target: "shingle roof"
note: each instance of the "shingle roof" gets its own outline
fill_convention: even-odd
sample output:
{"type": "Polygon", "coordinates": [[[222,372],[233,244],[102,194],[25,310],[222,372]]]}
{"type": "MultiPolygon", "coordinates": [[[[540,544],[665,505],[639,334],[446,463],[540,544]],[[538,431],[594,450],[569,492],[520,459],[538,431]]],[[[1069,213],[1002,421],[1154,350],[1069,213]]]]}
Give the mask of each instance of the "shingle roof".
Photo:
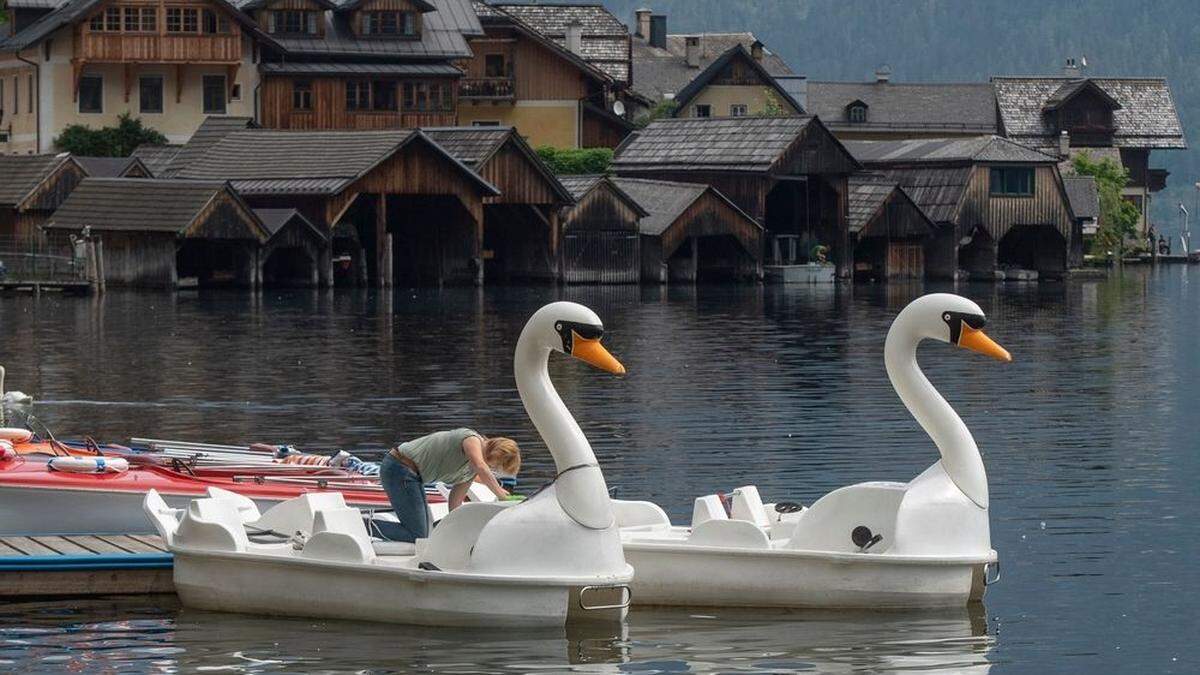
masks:
{"type": "Polygon", "coordinates": [[[805,104],[807,112],[819,116],[826,125],[837,130],[847,129],[994,134],[997,129],[995,93],[991,85],[984,83],[897,83],[808,81],[805,104]],[[867,122],[850,124],[846,107],[854,101],[861,101],[868,106],[867,122]]]}
{"type": "Polygon", "coordinates": [[[781,100],[779,104],[789,106],[795,111],[801,114],[805,112],[803,106],[777,81],[761,66],[741,44],[732,47],[706,67],[676,94],[677,113],[685,108],[711,81],[719,76],[728,63],[736,59],[741,59],[757,72],[765,87],[772,87],[781,100]]]}
{"type": "Polygon", "coordinates": [[[340,11],[324,11],[324,37],[320,39],[305,37],[276,37],[275,41],[288,52],[295,54],[332,56],[442,58],[470,58],[472,53],[463,34],[482,34],[482,28],[470,7],[469,0],[437,0],[439,11],[424,14],[420,39],[386,39],[358,36],[350,24],[352,14],[340,11]],[[463,26],[465,13],[469,13],[474,24],[463,26]]]}
{"type": "Polygon", "coordinates": [[[1098,218],[1100,211],[1098,190],[1095,178],[1091,176],[1063,176],[1065,191],[1072,210],[1077,218],[1098,218]]]}
{"type": "Polygon", "coordinates": [[[16,206],[26,199],[35,188],[54,173],[62,164],[75,161],[67,154],[52,155],[42,154],[40,155],[0,155],[0,204],[16,206]]]}
{"type": "MultiPolygon", "coordinates": [[[[906,189],[884,175],[864,172],[852,175],[848,178],[847,219],[850,232],[862,232],[869,226],[881,207],[894,193],[899,192],[898,198],[911,202],[920,210],[919,206],[906,189]]],[[[911,231],[893,232],[878,233],[896,236],[910,236],[917,233],[911,231]]],[[[926,231],[932,230],[933,222],[929,220],[926,231]]],[[[928,217],[922,210],[922,214],[928,221],[928,217]]],[[[876,234],[868,229],[867,234],[876,234]]]]}
{"type": "Polygon", "coordinates": [[[17,9],[53,9],[63,2],[63,0],[8,0],[7,5],[8,8],[17,9]]]}
{"type": "Polygon", "coordinates": [[[973,168],[969,166],[950,166],[929,165],[900,168],[888,168],[876,172],[884,179],[902,187],[907,195],[917,204],[930,220],[938,223],[953,222],[957,218],[958,206],[966,189],[973,168]]]}
{"type": "Polygon", "coordinates": [[[566,26],[577,21],[582,26],[581,55],[584,59],[619,82],[628,82],[630,75],[629,51],[630,37],[627,28],[601,4],[577,4],[555,3],[526,4],[502,2],[492,2],[494,7],[515,18],[539,33],[566,48],[566,26]]]}
{"type": "Polygon", "coordinates": [[[856,159],[865,164],[953,163],[970,162],[996,162],[1057,163],[1057,158],[1036,151],[1010,140],[996,136],[978,136],[962,138],[940,138],[874,141],[845,141],[844,145],[856,159]]]}
{"type": "Polygon", "coordinates": [[[191,226],[204,206],[229,186],[224,181],[193,181],[169,179],[118,178],[85,178],[43,227],[50,229],[78,229],[89,227],[99,230],[161,232],[181,234],[191,226]]]}
{"type": "Polygon", "coordinates": [[[152,173],[146,165],[135,156],[125,157],[101,157],[73,156],[76,161],[83,167],[89,177],[122,177],[135,165],[139,166],[146,171],[152,173]]]}
{"type": "Polygon", "coordinates": [[[132,156],[138,158],[149,170],[153,176],[163,177],[176,157],[182,149],[183,145],[174,144],[162,145],[142,144],[133,151],[132,156]]]}
{"type": "Polygon", "coordinates": [[[283,230],[284,226],[292,222],[299,222],[321,239],[327,240],[328,236],[317,227],[306,217],[295,208],[256,208],[252,211],[258,218],[272,239],[283,230]]]}
{"type": "Polygon", "coordinates": [[[462,71],[453,65],[446,63],[353,63],[331,62],[285,62],[281,63],[263,63],[260,67],[264,74],[315,75],[391,75],[441,77],[457,77],[462,75],[462,71]]]}
{"type": "Polygon", "coordinates": [[[797,139],[814,118],[806,115],[774,118],[685,118],[657,120],[633,135],[619,148],[613,164],[616,169],[676,169],[685,170],[706,169],[726,171],[767,171],[797,139]]]}
{"type": "Polygon", "coordinates": [[[368,131],[288,131],[249,129],[231,133],[212,145],[199,157],[183,166],[176,176],[181,178],[230,180],[235,188],[243,194],[334,194],[412,141],[419,139],[456,164],[488,194],[497,194],[493,187],[418,130],[407,129],[368,131]]]}
{"type": "Polygon", "coordinates": [[[649,214],[640,220],[640,230],[642,234],[661,235],[682,214],[684,210],[710,189],[708,185],[656,180],[621,178],[613,178],[613,182],[638,203],[649,214]]]}
{"type": "Polygon", "coordinates": [[[420,130],[457,160],[476,171],[496,152],[507,143],[515,144],[517,150],[526,156],[552,188],[565,201],[572,201],[573,197],[557,177],[528,144],[512,127],[425,127],[420,130]]]}
{"type": "MultiPolygon", "coordinates": [[[[732,33],[703,33],[684,35],[668,35],[665,49],[653,47],[645,39],[636,37],[632,38],[633,80],[632,89],[654,101],[661,101],[666,94],[675,95],[714,61],[734,47],[739,45],[748,50],[758,40],[751,32],[732,33]],[[689,67],[686,62],[685,37],[699,37],[699,67],[689,67]]],[[[793,71],[783,59],[764,47],[762,64],[765,70],[773,76],[792,75],[793,71]]]]}
{"type": "Polygon", "coordinates": [[[563,186],[569,191],[574,201],[577,202],[602,183],[606,184],[619,196],[627,202],[640,218],[646,217],[648,213],[632,196],[625,192],[623,188],[616,183],[616,178],[603,174],[581,174],[577,175],[563,175],[558,177],[563,186]]]}
{"type": "MultiPolygon", "coordinates": [[[[1113,146],[1120,147],[1161,148],[1185,149],[1187,144],[1168,83],[1163,78],[1087,78],[1121,106],[1113,112],[1114,131],[1113,146]]],[[[993,77],[991,81],[994,87],[1001,121],[1006,135],[1027,145],[1039,147],[1057,147],[1058,133],[1043,109],[1053,97],[1065,95],[1060,90],[1073,79],[1064,76],[1054,77],[993,77]]]]}
{"type": "Polygon", "coordinates": [[[201,156],[207,149],[230,133],[246,129],[255,125],[251,117],[208,116],[204,120],[163,171],[154,175],[162,177],[170,177],[178,174],[181,169],[201,156]]]}

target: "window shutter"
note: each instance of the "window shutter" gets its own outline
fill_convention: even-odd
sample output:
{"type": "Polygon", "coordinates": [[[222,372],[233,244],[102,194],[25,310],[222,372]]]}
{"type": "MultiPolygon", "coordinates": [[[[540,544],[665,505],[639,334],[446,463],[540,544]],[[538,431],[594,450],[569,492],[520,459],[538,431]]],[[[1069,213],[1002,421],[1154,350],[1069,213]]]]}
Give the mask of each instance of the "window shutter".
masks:
{"type": "Polygon", "coordinates": [[[315,35],[318,33],[317,26],[317,12],[306,12],[307,20],[307,32],[311,35],[315,35]]]}
{"type": "Polygon", "coordinates": [[[273,34],[276,32],[276,19],[275,12],[272,11],[267,13],[267,21],[268,33],[273,34]]]}

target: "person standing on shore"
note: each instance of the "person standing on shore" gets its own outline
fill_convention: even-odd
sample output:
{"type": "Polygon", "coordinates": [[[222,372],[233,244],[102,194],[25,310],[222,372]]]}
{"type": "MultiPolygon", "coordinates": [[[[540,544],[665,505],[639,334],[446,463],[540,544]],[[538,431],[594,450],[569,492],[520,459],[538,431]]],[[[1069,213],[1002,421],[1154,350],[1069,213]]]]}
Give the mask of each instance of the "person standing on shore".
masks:
{"type": "Polygon", "coordinates": [[[380,474],[382,485],[404,532],[398,540],[411,542],[428,536],[429,520],[424,488],[425,483],[444,482],[452,486],[449,498],[449,509],[453,510],[462,504],[473,481],[477,481],[487,487],[501,500],[510,494],[497,482],[496,473],[515,477],[520,468],[520,452],[517,443],[511,439],[502,437],[488,438],[468,428],[458,428],[429,434],[399,445],[388,452],[383,461],[380,474]]]}

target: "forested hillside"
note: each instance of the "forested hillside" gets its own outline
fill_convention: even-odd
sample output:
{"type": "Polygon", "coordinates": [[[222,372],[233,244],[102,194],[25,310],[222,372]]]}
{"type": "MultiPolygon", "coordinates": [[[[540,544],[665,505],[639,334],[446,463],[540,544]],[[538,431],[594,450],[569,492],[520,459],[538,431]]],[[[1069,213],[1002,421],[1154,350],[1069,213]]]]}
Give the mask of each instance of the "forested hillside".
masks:
{"type": "Polygon", "coordinates": [[[1197,192],[1192,186],[1200,177],[1200,111],[1200,3],[1192,0],[1013,0],[1006,2],[971,0],[662,0],[602,0],[625,23],[632,23],[633,11],[642,5],[668,15],[668,32],[750,30],[790,63],[795,71],[812,79],[869,79],[878,64],[890,64],[895,81],[986,81],[990,75],[1029,75],[1058,73],[1065,57],[1086,55],[1089,75],[1164,76],[1169,79],[1192,150],[1165,151],[1152,154],[1152,164],[1170,170],[1169,189],[1155,196],[1155,221],[1170,233],[1178,228],[1177,202],[1184,201],[1195,215],[1197,192]]]}

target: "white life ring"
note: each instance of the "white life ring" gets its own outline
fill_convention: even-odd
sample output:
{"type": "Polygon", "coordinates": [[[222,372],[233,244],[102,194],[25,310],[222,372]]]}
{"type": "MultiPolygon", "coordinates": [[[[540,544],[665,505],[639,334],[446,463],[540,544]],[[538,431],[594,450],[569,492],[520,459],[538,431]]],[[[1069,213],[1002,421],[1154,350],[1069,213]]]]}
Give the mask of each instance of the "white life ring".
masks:
{"type": "Polygon", "coordinates": [[[99,474],[108,473],[122,473],[128,470],[129,466],[127,460],[123,458],[101,457],[55,457],[49,460],[47,465],[50,470],[74,473],[99,474]]]}
{"type": "Polygon", "coordinates": [[[33,432],[27,429],[15,428],[0,428],[0,439],[7,440],[17,443],[24,443],[29,441],[33,436],[33,432]]]}

